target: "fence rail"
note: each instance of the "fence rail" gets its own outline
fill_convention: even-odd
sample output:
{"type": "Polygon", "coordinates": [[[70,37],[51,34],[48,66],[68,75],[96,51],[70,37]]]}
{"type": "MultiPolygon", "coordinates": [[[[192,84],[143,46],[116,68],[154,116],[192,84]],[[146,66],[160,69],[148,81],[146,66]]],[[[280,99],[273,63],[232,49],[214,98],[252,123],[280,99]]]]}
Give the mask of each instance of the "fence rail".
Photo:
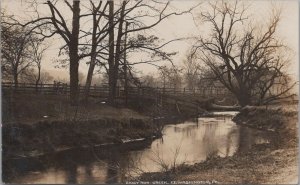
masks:
{"type": "MultiPolygon", "coordinates": [[[[127,91],[129,96],[142,95],[149,95],[157,93],[163,94],[174,95],[190,95],[205,96],[203,97],[210,96],[210,97],[217,96],[223,96],[229,93],[226,89],[219,87],[206,87],[194,89],[178,88],[144,87],[128,87],[127,91]]],[[[37,84],[39,85],[28,83],[20,83],[16,86],[14,83],[2,82],[2,91],[7,92],[11,91],[23,93],[29,93],[52,94],[69,94],[70,90],[70,85],[61,83],[55,84],[37,84]]],[[[89,91],[91,96],[107,97],[109,92],[109,87],[104,85],[97,85],[99,86],[93,85],[95,86],[91,86],[89,91]]],[[[125,97],[125,92],[124,87],[119,87],[118,85],[117,90],[117,97],[125,97]]],[[[79,93],[82,94],[85,92],[85,86],[79,85],[79,93]]]]}

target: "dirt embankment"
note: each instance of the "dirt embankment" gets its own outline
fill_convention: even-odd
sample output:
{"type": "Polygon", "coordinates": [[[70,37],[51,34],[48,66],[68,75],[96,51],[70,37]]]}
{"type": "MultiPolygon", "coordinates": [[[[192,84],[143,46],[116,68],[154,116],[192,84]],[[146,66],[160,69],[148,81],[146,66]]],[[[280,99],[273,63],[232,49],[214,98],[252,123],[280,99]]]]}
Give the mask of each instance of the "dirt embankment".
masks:
{"type": "Polygon", "coordinates": [[[67,98],[63,96],[39,95],[19,95],[15,96],[7,95],[3,97],[3,121],[2,126],[3,140],[3,159],[28,156],[34,156],[57,151],[64,149],[85,146],[92,146],[101,144],[112,143],[119,144],[123,142],[127,142],[131,140],[144,138],[149,139],[159,136],[162,128],[161,121],[155,121],[151,118],[129,109],[120,107],[118,108],[112,107],[103,102],[96,99],[91,99],[89,104],[81,104],[78,106],[70,106],[67,98]]]}
{"type": "Polygon", "coordinates": [[[192,165],[181,165],[166,172],[158,173],[145,173],[139,178],[143,181],[157,181],[157,180],[170,182],[173,181],[181,182],[188,181],[213,182],[223,184],[246,184],[244,183],[259,184],[263,183],[272,184],[296,184],[298,181],[298,161],[297,157],[298,155],[297,114],[297,109],[296,106],[294,108],[278,107],[254,107],[247,107],[241,110],[241,113],[237,115],[234,119],[238,124],[243,124],[243,125],[264,130],[273,130],[278,136],[276,139],[276,145],[271,141],[268,143],[254,145],[251,150],[243,153],[237,153],[233,156],[224,158],[216,157],[210,158],[203,162],[192,165]]]}
{"type": "Polygon", "coordinates": [[[3,159],[38,155],[58,151],[69,148],[88,146],[93,146],[101,144],[120,144],[131,140],[143,138],[147,139],[151,139],[160,135],[160,131],[148,120],[136,119],[130,119],[121,121],[113,119],[98,119],[100,120],[78,121],[52,121],[50,122],[44,121],[29,125],[27,124],[11,124],[2,126],[3,136],[3,159]]]}
{"type": "Polygon", "coordinates": [[[110,143],[120,143],[131,140],[144,138],[149,139],[160,136],[163,125],[170,123],[177,123],[186,117],[177,113],[179,107],[173,106],[167,111],[163,111],[165,107],[156,106],[150,101],[139,101],[139,106],[130,109],[120,105],[116,107],[109,106],[106,101],[95,98],[90,98],[88,103],[80,102],[78,106],[70,106],[68,96],[62,95],[61,96],[46,94],[2,94],[3,126],[3,149],[4,159],[25,156],[33,156],[46,153],[53,152],[67,148],[71,148],[83,146],[89,146],[110,143]]]}
{"type": "Polygon", "coordinates": [[[238,124],[258,129],[274,131],[281,131],[287,129],[291,130],[296,128],[296,124],[295,126],[291,119],[297,118],[298,111],[295,105],[290,105],[289,107],[287,106],[277,107],[279,106],[272,106],[268,107],[264,106],[258,107],[251,106],[247,106],[242,109],[241,110],[239,114],[234,117],[233,121],[234,121],[238,124]]]}

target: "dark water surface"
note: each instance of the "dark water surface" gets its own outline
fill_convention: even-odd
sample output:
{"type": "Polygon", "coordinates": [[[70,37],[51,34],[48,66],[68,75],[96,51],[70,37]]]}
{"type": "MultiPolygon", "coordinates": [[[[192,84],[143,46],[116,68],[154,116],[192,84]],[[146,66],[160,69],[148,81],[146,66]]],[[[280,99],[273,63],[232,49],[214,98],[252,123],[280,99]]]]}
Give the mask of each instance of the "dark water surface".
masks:
{"type": "Polygon", "coordinates": [[[16,160],[4,164],[4,172],[3,181],[10,183],[48,183],[52,184],[59,183],[102,183],[125,182],[127,177],[136,177],[144,172],[154,172],[180,164],[184,163],[191,164],[206,160],[208,156],[217,155],[223,157],[230,156],[237,152],[249,150],[253,144],[264,143],[270,142],[270,134],[237,125],[231,121],[234,112],[227,112],[226,115],[220,116],[225,113],[215,113],[219,116],[211,118],[199,118],[193,121],[187,121],[183,123],[174,125],[166,125],[163,130],[163,138],[155,140],[151,143],[136,144],[132,146],[122,147],[113,147],[105,149],[92,149],[90,148],[67,151],[47,156],[37,158],[16,160]]]}

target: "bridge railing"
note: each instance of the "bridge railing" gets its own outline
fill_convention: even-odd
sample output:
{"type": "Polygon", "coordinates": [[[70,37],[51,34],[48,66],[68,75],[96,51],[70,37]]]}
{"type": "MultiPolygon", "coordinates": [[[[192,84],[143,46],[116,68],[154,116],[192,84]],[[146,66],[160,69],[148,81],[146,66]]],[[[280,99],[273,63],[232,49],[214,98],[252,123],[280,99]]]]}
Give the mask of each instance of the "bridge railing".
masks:
{"type": "Polygon", "coordinates": [[[209,97],[207,96],[214,97],[218,97],[228,95],[228,91],[226,89],[222,88],[209,88],[205,87],[197,89],[176,88],[162,88],[156,87],[158,88],[146,87],[141,87],[137,88],[135,87],[131,87],[129,88],[128,89],[128,93],[131,95],[151,95],[160,94],[165,95],[183,95],[194,96],[198,96],[209,97]]]}

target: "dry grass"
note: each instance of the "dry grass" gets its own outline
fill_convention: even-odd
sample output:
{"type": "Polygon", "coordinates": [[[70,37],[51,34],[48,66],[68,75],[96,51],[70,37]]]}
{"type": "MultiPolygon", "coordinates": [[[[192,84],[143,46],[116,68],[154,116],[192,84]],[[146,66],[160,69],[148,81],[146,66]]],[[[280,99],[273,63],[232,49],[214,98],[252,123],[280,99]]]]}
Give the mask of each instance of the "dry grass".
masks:
{"type": "Polygon", "coordinates": [[[3,104],[2,108],[3,112],[3,142],[4,158],[15,156],[28,155],[34,151],[40,153],[52,152],[62,148],[89,146],[106,143],[119,143],[124,139],[150,138],[159,133],[158,128],[153,124],[151,119],[127,108],[115,108],[101,102],[103,101],[96,99],[91,99],[88,104],[81,104],[78,106],[70,106],[66,96],[48,95],[9,95],[3,96],[3,104]]]}
{"type": "Polygon", "coordinates": [[[103,101],[95,99],[90,100],[89,104],[81,104],[76,107],[69,105],[69,101],[66,96],[48,95],[9,95],[3,96],[2,111],[3,112],[2,116],[4,124],[11,123],[19,123],[32,124],[40,121],[44,121],[85,120],[95,120],[108,118],[109,119],[114,118],[112,119],[121,120],[130,118],[141,119],[147,118],[135,111],[125,108],[115,108],[108,105],[102,103],[103,101]]]}

